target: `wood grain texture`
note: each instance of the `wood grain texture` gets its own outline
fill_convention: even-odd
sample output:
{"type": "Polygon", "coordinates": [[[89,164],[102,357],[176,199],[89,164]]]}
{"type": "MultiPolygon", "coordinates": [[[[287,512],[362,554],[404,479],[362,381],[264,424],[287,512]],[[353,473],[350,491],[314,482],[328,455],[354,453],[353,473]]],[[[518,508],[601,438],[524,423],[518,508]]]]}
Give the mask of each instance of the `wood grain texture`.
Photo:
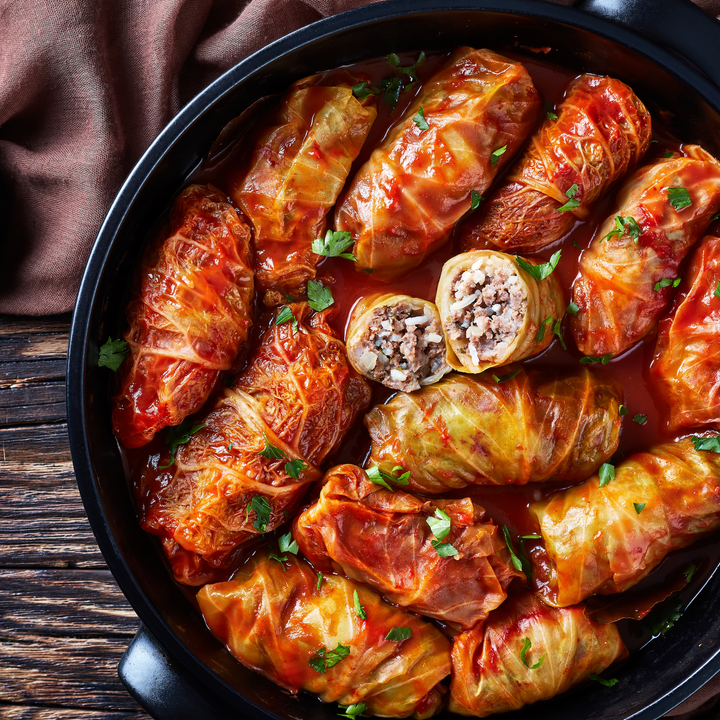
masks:
{"type": "Polygon", "coordinates": [[[97,711],[82,709],[54,708],[37,706],[4,704],[0,701],[0,720],[148,720],[149,716],[142,711],[133,712],[97,711]]]}

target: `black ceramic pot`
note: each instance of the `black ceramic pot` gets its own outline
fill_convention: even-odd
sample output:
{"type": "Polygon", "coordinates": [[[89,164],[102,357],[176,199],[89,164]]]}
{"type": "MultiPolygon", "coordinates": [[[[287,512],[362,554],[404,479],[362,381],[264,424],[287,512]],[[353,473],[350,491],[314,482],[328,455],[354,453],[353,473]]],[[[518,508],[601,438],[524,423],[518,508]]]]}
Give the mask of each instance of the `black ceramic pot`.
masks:
{"type": "MultiPolygon", "coordinates": [[[[530,0],[457,0],[444,4],[438,0],[391,0],[325,19],[279,40],[234,67],[189,103],[157,138],[130,175],[109,212],[92,251],[78,297],[69,346],[67,396],[70,441],[77,480],[93,531],[111,571],[143,623],[120,665],[120,675],[131,693],[158,720],[221,718],[335,720],[337,709],[307,696],[294,697],[238,664],[211,634],[166,567],[158,545],[137,523],[120,452],[111,431],[107,372],[97,368],[98,339],[118,335],[124,294],[147,232],[205,156],[225,124],[261,96],[286,90],[292,81],[316,71],[392,52],[455,48],[461,44],[518,51],[520,45],[552,47],[547,60],[573,70],[612,75],[627,81],[653,112],[661,108],[674,113],[668,119],[677,136],[720,155],[720,25],[686,0],[586,0],[578,10],[530,0]]],[[[502,716],[508,720],[551,717],[555,720],[656,720],[697,690],[720,670],[720,577],[716,572],[669,634],[647,646],[617,673],[620,683],[610,690],[598,685],[502,716]]]]}

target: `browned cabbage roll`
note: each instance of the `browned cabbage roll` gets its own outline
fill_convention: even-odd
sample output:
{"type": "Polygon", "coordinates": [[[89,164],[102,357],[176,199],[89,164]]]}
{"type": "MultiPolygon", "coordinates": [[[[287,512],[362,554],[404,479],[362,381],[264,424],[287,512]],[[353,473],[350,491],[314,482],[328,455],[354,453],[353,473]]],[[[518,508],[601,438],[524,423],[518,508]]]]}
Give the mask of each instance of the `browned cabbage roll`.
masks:
{"type": "Polygon", "coordinates": [[[586,679],[592,673],[599,674],[615,662],[626,657],[628,652],[615,625],[593,623],[585,617],[582,606],[559,609],[547,606],[530,593],[509,599],[484,622],[455,638],[452,651],[453,670],[450,691],[449,710],[458,714],[482,717],[518,709],[526,705],[554,697],[586,679]]]}
{"type": "MultiPolygon", "coordinates": [[[[531,357],[546,349],[552,342],[554,324],[562,319],[566,305],[563,292],[554,273],[539,281],[523,268],[514,256],[495,251],[477,250],[451,257],[443,267],[436,294],[436,304],[439,311],[446,340],[448,362],[453,368],[462,372],[475,373],[531,357]]],[[[541,263],[537,260],[528,260],[533,266],[541,263]]]]}
{"type": "Polygon", "coordinates": [[[432,302],[409,296],[389,293],[361,298],[353,310],[346,335],[346,345],[350,362],[355,369],[366,377],[395,390],[412,391],[437,381],[451,369],[446,361],[446,346],[437,309],[432,302]]]}
{"type": "Polygon", "coordinates": [[[636,172],[622,191],[616,211],[600,226],[591,245],[581,256],[578,277],[573,286],[573,300],[580,309],[570,323],[577,347],[586,355],[595,357],[622,353],[653,330],[673,291],[673,281],[678,278],[680,263],[708,227],[712,217],[720,210],[720,162],[698,146],[684,146],[684,155],[661,160],[636,172]]]}
{"type": "Polygon", "coordinates": [[[720,453],[696,450],[690,438],[660,445],[649,451],[633,455],[614,469],[615,477],[602,487],[598,474],[580,485],[558,493],[529,507],[538,520],[545,546],[546,558],[534,554],[537,591],[546,603],[561,607],[576,604],[592,594],[604,595],[624,591],[646,576],[670,551],[685,547],[720,527],[720,453]]]}
{"type": "Polygon", "coordinates": [[[518,484],[554,480],[572,481],[586,478],[611,456],[618,446],[621,421],[619,408],[623,393],[617,383],[585,369],[567,377],[552,377],[520,369],[515,376],[498,383],[487,373],[477,377],[454,375],[411,394],[399,393],[385,404],[374,407],[363,419],[371,437],[371,459],[389,474],[397,464],[410,472],[409,489],[425,493],[439,493],[469,485],[518,484]]]}
{"type": "Polygon", "coordinates": [[[707,236],[700,243],[685,274],[685,287],[681,287],[683,295],[674,312],[660,322],[654,359],[650,370],[652,379],[667,407],[667,420],[670,428],[710,425],[720,428],[720,290],[720,237],[707,236]]]}
{"type": "Polygon", "coordinates": [[[629,87],[617,79],[584,74],[574,80],[568,88],[564,99],[556,111],[557,117],[545,120],[533,137],[523,157],[507,178],[506,184],[493,194],[483,208],[480,222],[467,227],[461,242],[463,249],[486,246],[487,242],[504,249],[537,250],[556,241],[571,230],[576,220],[587,218],[593,204],[645,154],[651,138],[651,120],[646,108],[629,87]],[[580,204],[566,211],[559,211],[571,197],[580,204]]]}
{"type": "Polygon", "coordinates": [[[447,240],[454,224],[471,207],[471,191],[484,194],[496,175],[514,155],[534,125],[540,105],[539,96],[528,73],[521,64],[491,51],[463,47],[454,52],[445,66],[425,84],[412,104],[356,175],[335,216],[337,229],[351,233],[358,270],[373,268],[375,278],[390,280],[415,267],[447,240]]]}
{"type": "Polygon", "coordinates": [[[423,501],[401,491],[392,492],[370,481],[363,470],[353,465],[342,465],[333,469],[326,475],[319,499],[296,519],[292,532],[302,552],[319,570],[338,568],[351,578],[374,586],[389,600],[423,615],[470,628],[506,599],[506,586],[516,577],[526,577],[511,566],[508,550],[495,525],[482,522],[484,510],[469,498],[448,500],[423,501]],[[440,529],[433,530],[430,523],[439,523],[440,529]],[[442,535],[442,543],[435,536],[442,535]]]}
{"type": "Polygon", "coordinates": [[[323,257],[312,252],[312,241],[325,235],[327,213],[334,204],[345,183],[352,164],[358,154],[376,117],[375,101],[371,96],[361,102],[356,99],[349,85],[317,86],[318,75],[296,82],[284,97],[271,126],[258,137],[248,170],[235,183],[231,193],[233,199],[253,224],[257,283],[263,291],[271,288],[282,293],[302,291],[307,280],[315,277],[317,264],[323,257]]]}
{"type": "Polygon", "coordinates": [[[445,687],[438,683],[450,673],[450,645],[444,635],[431,624],[412,614],[386,603],[372,590],[339,576],[320,577],[307,563],[289,554],[285,562],[264,558],[247,566],[231,581],[203,587],[197,599],[207,625],[241,663],[293,693],[303,690],[319,695],[322,701],[347,705],[363,702],[369,714],[387,717],[429,718],[440,709],[445,687]],[[365,618],[361,618],[355,608],[354,592],[363,609],[365,618]],[[393,629],[404,630],[392,639],[387,638],[393,629]]]}

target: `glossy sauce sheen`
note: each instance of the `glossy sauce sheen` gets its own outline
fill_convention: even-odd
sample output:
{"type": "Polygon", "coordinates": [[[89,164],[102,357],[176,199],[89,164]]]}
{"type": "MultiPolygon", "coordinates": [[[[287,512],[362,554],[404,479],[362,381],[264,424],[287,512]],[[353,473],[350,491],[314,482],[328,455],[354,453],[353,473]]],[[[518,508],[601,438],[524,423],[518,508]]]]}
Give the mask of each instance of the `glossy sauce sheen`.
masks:
{"type": "MultiPolygon", "coordinates": [[[[624,390],[624,404],[630,413],[624,416],[619,448],[611,462],[616,464],[629,455],[672,438],[665,429],[662,406],[654,401],[648,371],[655,344],[654,332],[628,352],[605,365],[592,365],[593,372],[618,378],[624,390]],[[647,415],[647,421],[642,426],[632,421],[636,414],[647,415]]],[[[452,239],[401,281],[386,284],[373,280],[372,275],[356,271],[352,262],[344,259],[327,259],[319,265],[317,278],[333,290],[335,314],[330,323],[338,335],[344,339],[349,313],[361,296],[377,292],[398,292],[433,301],[442,266],[447,259],[459,251],[457,240],[462,223],[472,220],[477,211],[471,211],[454,229],[452,239]]],[[[452,497],[470,497],[485,508],[488,516],[498,525],[508,525],[513,536],[538,532],[527,510],[529,504],[569,484],[546,483],[521,487],[466,488],[445,495],[452,497]]],[[[277,104],[270,98],[259,105],[259,111],[250,116],[233,142],[222,149],[188,181],[213,183],[228,193],[247,167],[253,137],[267,127],[264,120],[277,104]]],[[[570,302],[570,289],[575,278],[581,249],[588,247],[599,224],[612,212],[618,188],[617,183],[607,197],[597,203],[586,222],[577,222],[570,234],[535,255],[545,261],[557,250],[562,249],[561,261],[555,271],[566,293],[566,302],[570,302]]],[[[693,581],[681,596],[685,602],[698,592],[718,563],[720,555],[716,540],[711,538],[674,554],[637,586],[640,590],[661,585],[667,577],[692,561],[700,567],[693,581]]],[[[577,74],[534,58],[504,53],[523,62],[546,105],[538,123],[561,101],[565,88],[577,74]]],[[[346,189],[356,171],[387,132],[389,125],[401,116],[419,90],[418,86],[403,93],[394,111],[378,96],[378,117],[350,174],[346,189]]],[[[574,345],[566,314],[562,331],[568,351],[562,349],[556,338],[546,352],[522,364],[540,370],[578,370],[581,354],[574,345]]],[[[324,72],[322,83],[369,81],[373,85],[393,72],[386,59],[380,58],[356,66],[324,72]]],[[[342,462],[363,464],[369,452],[369,438],[361,420],[348,434],[341,450],[323,464],[324,470],[342,462]]],[[[660,117],[653,117],[653,143],[641,164],[647,164],[683,148],[663,128],[660,117]]],[[[163,441],[156,438],[150,445],[126,455],[133,476],[152,453],[168,460],[163,441]]],[[[632,651],[650,639],[650,633],[635,621],[621,621],[620,626],[623,637],[632,651]]],[[[447,55],[431,54],[418,69],[421,82],[431,76],[446,61],[447,55]]],[[[384,402],[393,392],[373,382],[373,404],[384,402]]],[[[526,550],[539,560],[544,552],[538,543],[528,540],[526,550]]],[[[256,342],[259,332],[268,321],[266,316],[257,322],[251,334],[251,342],[256,342]]],[[[413,65],[418,54],[400,55],[400,66],[413,65]]],[[[252,543],[238,558],[238,564],[259,548],[252,543]]],[[[508,162],[492,187],[497,187],[514,162],[508,162]]],[[[242,369],[246,352],[238,359],[234,371],[242,369]]],[[[708,232],[720,233],[720,222],[715,222],[708,232]]],[[[190,597],[194,597],[194,589],[184,588],[190,597]]],[[[137,497],[140,507],[144,499],[137,497]]]]}

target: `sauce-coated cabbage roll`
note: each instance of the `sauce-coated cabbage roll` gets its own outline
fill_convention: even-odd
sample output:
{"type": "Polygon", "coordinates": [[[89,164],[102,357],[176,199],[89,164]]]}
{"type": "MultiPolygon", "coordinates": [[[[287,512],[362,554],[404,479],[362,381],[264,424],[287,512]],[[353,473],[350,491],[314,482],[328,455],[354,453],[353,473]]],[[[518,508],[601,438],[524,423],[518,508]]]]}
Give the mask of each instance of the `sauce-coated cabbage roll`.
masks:
{"type": "Polygon", "coordinates": [[[453,674],[450,689],[449,709],[457,714],[481,717],[518,709],[526,705],[554,697],[586,679],[592,673],[599,674],[615,662],[627,656],[627,650],[615,625],[593,623],[585,617],[582,606],[561,609],[548,607],[530,593],[507,600],[500,609],[493,612],[486,622],[455,638],[452,651],[453,674]]]}
{"type": "Polygon", "coordinates": [[[395,390],[410,391],[437,381],[451,369],[446,361],[446,346],[436,305],[428,301],[400,294],[375,294],[361,299],[355,307],[349,321],[346,341],[348,357],[354,368],[366,377],[395,390]]]}
{"type": "Polygon", "coordinates": [[[343,343],[333,336],[323,313],[310,317],[306,303],[289,306],[297,322],[297,330],[291,320],[268,327],[247,368],[230,388],[226,388],[213,409],[196,423],[201,426],[177,452],[176,461],[166,471],[158,473],[159,456],[151,456],[140,483],[141,518],[144,529],[160,536],[178,581],[196,586],[219,576],[213,571],[227,567],[239,545],[278,527],[301,502],[309,483],[322,477],[317,466],[336,449],[361,410],[370,403],[369,385],[348,366],[343,343]]]}
{"type": "Polygon", "coordinates": [[[323,702],[336,702],[344,706],[363,702],[369,714],[385,717],[429,718],[439,710],[445,689],[439,682],[450,673],[450,645],[444,635],[432,625],[416,616],[385,602],[372,590],[339,576],[320,577],[307,563],[288,554],[285,562],[263,558],[242,569],[232,581],[206,586],[197,594],[198,603],[209,628],[241,663],[295,694],[302,689],[318,695],[323,702]],[[364,619],[356,612],[354,592],[364,611],[364,619]],[[386,639],[392,629],[403,630],[393,635],[399,639],[386,639]]]}
{"type": "Polygon", "coordinates": [[[252,323],[250,309],[253,296],[253,275],[250,265],[250,231],[222,192],[212,186],[190,185],[176,200],[167,226],[144,255],[138,275],[139,290],[127,309],[129,327],[124,336],[130,353],[119,372],[119,390],[114,400],[112,419],[114,433],[126,447],[133,448],[147,444],[161,428],[180,424],[187,416],[199,410],[208,398],[222,371],[230,369],[252,323]]]}
{"type": "Polygon", "coordinates": [[[303,554],[320,570],[338,568],[351,578],[373,586],[392,602],[423,615],[470,628],[506,599],[506,586],[516,577],[524,578],[523,574],[512,567],[505,542],[498,536],[498,528],[491,523],[483,523],[484,510],[469,498],[448,500],[423,501],[399,490],[392,492],[369,480],[362,469],[352,465],[342,465],[333,469],[326,475],[319,499],[295,520],[293,534],[303,554]]]}
{"type": "Polygon", "coordinates": [[[370,97],[361,102],[355,98],[350,85],[319,86],[317,75],[297,82],[283,99],[273,125],[258,138],[247,173],[235,183],[230,195],[254,225],[257,281],[262,290],[272,289],[283,293],[303,291],[306,281],[315,277],[317,264],[323,257],[312,252],[312,241],[325,235],[326,215],[335,202],[346,181],[352,163],[358,155],[376,116],[375,101],[370,97]]]}
{"type": "Polygon", "coordinates": [[[454,52],[445,66],[425,84],[412,104],[352,180],[348,193],[336,211],[336,229],[351,232],[358,270],[373,269],[375,278],[390,280],[419,265],[423,259],[446,241],[454,224],[471,207],[471,192],[484,193],[496,175],[513,156],[533,127],[540,105],[539,96],[528,73],[521,64],[491,51],[463,47],[454,52]]]}
{"type": "Polygon", "coordinates": [[[506,183],[492,195],[484,207],[479,222],[466,228],[461,241],[463,249],[485,247],[487,242],[505,249],[537,250],[557,240],[570,231],[576,221],[587,217],[594,202],[604,195],[610,185],[624,175],[630,166],[640,160],[648,148],[651,137],[651,118],[643,104],[628,86],[616,79],[583,74],[571,83],[562,102],[556,111],[557,118],[545,120],[515,169],[508,175],[506,183]],[[581,204],[566,211],[557,211],[572,198],[581,204]]]}
{"type": "MultiPolygon", "coordinates": [[[[539,281],[519,265],[518,258],[504,253],[485,250],[476,250],[452,257],[443,267],[436,294],[436,302],[446,339],[448,363],[455,369],[462,372],[475,373],[531,357],[546,349],[552,342],[554,325],[562,320],[566,304],[562,289],[554,273],[539,281]]],[[[529,264],[534,266],[541,263],[537,260],[528,260],[529,264]]]]}
{"type": "Polygon", "coordinates": [[[529,506],[540,525],[546,556],[534,554],[537,591],[547,603],[561,607],[576,604],[592,594],[604,595],[624,591],[646,576],[670,551],[685,547],[720,527],[720,453],[695,450],[690,438],[659,445],[649,451],[633,455],[615,468],[615,477],[603,486],[597,474],[582,484],[560,492],[529,506]]]}
{"type": "Polygon", "coordinates": [[[674,312],[661,321],[651,374],[654,384],[668,407],[667,422],[672,430],[682,426],[714,425],[720,428],[720,290],[720,238],[708,236],[700,243],[685,274],[685,290],[674,312]]]}
{"type": "Polygon", "coordinates": [[[440,493],[472,484],[483,485],[525,484],[553,479],[568,481],[585,479],[613,454],[619,443],[621,390],[617,383],[585,369],[566,377],[551,377],[520,369],[515,376],[498,383],[487,373],[477,377],[454,375],[411,394],[399,393],[384,405],[375,406],[364,418],[371,438],[371,459],[389,474],[397,464],[410,472],[409,489],[425,493],[440,493]]]}
{"type": "Polygon", "coordinates": [[[701,236],[720,207],[720,162],[698,146],[685,146],[686,157],[674,156],[638,170],[622,191],[617,210],[600,226],[590,247],[583,252],[579,266],[579,273],[573,287],[573,299],[579,310],[571,325],[577,346],[587,357],[622,353],[648,334],[655,326],[670,297],[680,264],[692,246],[701,236]]]}

